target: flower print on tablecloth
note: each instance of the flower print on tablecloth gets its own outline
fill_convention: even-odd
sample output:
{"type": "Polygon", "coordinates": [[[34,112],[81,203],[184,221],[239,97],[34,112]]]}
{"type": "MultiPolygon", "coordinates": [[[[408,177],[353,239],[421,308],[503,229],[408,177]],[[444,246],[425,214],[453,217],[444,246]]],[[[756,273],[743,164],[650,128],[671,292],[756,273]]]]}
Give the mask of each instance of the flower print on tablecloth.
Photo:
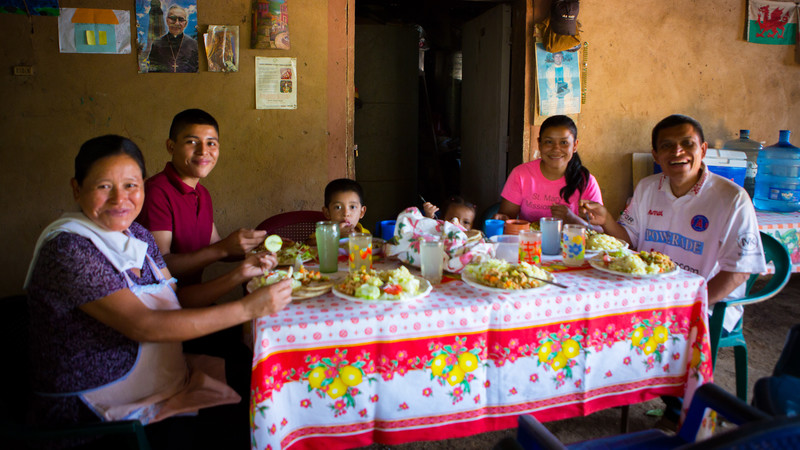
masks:
{"type": "Polygon", "coordinates": [[[394,239],[396,243],[387,245],[387,256],[395,256],[402,261],[416,267],[420,266],[419,248],[420,240],[429,240],[435,237],[442,238],[445,255],[445,263],[444,270],[453,273],[460,273],[467,264],[480,262],[494,256],[494,246],[481,239],[469,241],[466,231],[461,225],[457,225],[450,222],[424,217],[417,207],[410,207],[399,214],[396,220],[394,239]]]}
{"type": "Polygon", "coordinates": [[[442,345],[438,343],[432,343],[428,346],[431,351],[431,358],[425,367],[431,371],[431,380],[435,380],[442,386],[449,385],[454,388],[448,393],[453,404],[463,401],[464,395],[471,392],[470,383],[476,379],[475,375],[471,373],[482,364],[480,359],[481,351],[485,346],[482,341],[475,344],[473,348],[469,349],[465,346],[467,338],[455,337],[455,345],[442,345]]]}
{"type": "Polygon", "coordinates": [[[582,333],[569,334],[570,325],[561,324],[557,332],[552,333],[545,335],[539,336],[539,346],[535,349],[537,357],[537,365],[540,366],[544,365],[546,371],[552,369],[554,372],[553,380],[557,389],[565,384],[567,379],[573,379],[573,369],[577,364],[576,357],[583,351],[587,356],[590,352],[585,349],[581,343],[584,339],[586,332],[585,328],[582,333]]]}

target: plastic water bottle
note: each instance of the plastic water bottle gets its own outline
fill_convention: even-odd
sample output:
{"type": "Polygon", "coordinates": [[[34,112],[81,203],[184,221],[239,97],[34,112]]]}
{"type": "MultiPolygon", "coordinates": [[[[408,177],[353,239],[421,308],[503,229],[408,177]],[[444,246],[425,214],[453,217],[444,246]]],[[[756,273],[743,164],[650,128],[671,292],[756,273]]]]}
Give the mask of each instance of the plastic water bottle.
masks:
{"type": "Polygon", "coordinates": [[[757,172],[757,160],[759,152],[763,147],[760,142],[750,139],[750,130],[741,129],[739,134],[740,138],[728,141],[724,144],[723,149],[728,150],[741,151],[745,153],[747,158],[747,164],[744,182],[744,188],[752,199],[754,197],[755,185],[755,180],[757,172]]]}
{"type": "Polygon", "coordinates": [[[755,209],[784,212],[800,211],[800,149],[789,142],[790,130],[780,130],[779,142],[771,146],[765,147],[759,152],[754,201],[755,209]]]}

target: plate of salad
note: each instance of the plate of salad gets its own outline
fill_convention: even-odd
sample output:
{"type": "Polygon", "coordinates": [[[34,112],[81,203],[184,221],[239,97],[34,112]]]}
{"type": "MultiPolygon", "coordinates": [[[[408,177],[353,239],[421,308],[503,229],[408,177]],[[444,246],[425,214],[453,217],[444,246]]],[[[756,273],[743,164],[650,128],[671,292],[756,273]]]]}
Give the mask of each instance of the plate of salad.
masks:
{"type": "Polygon", "coordinates": [[[322,295],[331,290],[334,283],[328,276],[323,275],[317,271],[310,271],[303,266],[294,271],[292,266],[287,270],[274,270],[266,272],[264,275],[252,278],[247,284],[246,288],[248,292],[253,292],[254,290],[264,286],[276,283],[286,278],[292,277],[292,300],[299,300],[311,298],[322,295]]]}
{"type": "Polygon", "coordinates": [[[278,265],[294,265],[298,258],[302,264],[313,260],[316,256],[316,250],[313,248],[303,243],[284,240],[283,245],[277,253],[278,265]]]}
{"type": "Polygon", "coordinates": [[[336,296],[349,301],[398,301],[405,302],[424,297],[431,292],[432,286],[429,281],[411,274],[404,265],[396,269],[383,271],[371,269],[349,273],[344,279],[333,286],[332,292],[336,296]]]}
{"type": "Polygon", "coordinates": [[[503,260],[490,259],[477,264],[468,264],[462,274],[462,279],[466,284],[479,289],[502,293],[525,291],[543,288],[550,285],[536,278],[555,282],[555,275],[536,266],[523,262],[516,264],[509,263],[503,260]]]}

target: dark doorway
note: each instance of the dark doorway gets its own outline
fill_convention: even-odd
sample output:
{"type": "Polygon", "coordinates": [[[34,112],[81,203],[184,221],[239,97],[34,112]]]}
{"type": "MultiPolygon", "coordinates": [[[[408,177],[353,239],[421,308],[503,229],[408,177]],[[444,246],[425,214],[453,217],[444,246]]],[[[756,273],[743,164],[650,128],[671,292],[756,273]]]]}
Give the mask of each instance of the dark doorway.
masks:
{"type": "MultiPolygon", "coordinates": [[[[451,194],[465,195],[482,210],[499,198],[498,179],[501,187],[505,177],[508,128],[508,120],[497,120],[497,107],[503,108],[507,118],[509,60],[494,60],[490,72],[496,68],[496,78],[505,77],[505,98],[485,114],[492,114],[479,124],[480,130],[462,131],[463,81],[462,77],[464,32],[474,33],[467,41],[479,46],[487,28],[479,18],[506,2],[488,1],[356,0],[355,61],[355,84],[357,94],[354,124],[355,143],[359,149],[355,162],[356,176],[365,189],[367,212],[363,222],[370,229],[377,221],[394,218],[403,208],[422,205],[422,198],[442,207],[451,194]],[[485,146],[484,131],[490,135],[501,134],[489,143],[497,148],[479,149],[493,154],[491,158],[475,159],[475,149],[464,167],[463,136],[471,136],[474,145],[485,146]],[[469,179],[464,179],[465,168],[470,174],[469,179]],[[501,61],[506,67],[494,67],[501,61]],[[489,126],[502,129],[489,130],[489,126]]],[[[480,114],[466,114],[469,120],[480,120],[480,114]]]]}

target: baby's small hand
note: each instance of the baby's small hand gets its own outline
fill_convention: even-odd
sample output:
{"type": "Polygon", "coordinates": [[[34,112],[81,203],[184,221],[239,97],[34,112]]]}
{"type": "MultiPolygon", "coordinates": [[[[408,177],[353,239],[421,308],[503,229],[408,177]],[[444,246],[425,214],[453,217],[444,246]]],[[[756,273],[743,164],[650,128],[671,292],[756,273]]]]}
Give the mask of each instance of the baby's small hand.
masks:
{"type": "Polygon", "coordinates": [[[425,217],[431,218],[435,218],[435,213],[440,210],[439,209],[438,207],[429,202],[424,202],[423,207],[425,217]]]}

